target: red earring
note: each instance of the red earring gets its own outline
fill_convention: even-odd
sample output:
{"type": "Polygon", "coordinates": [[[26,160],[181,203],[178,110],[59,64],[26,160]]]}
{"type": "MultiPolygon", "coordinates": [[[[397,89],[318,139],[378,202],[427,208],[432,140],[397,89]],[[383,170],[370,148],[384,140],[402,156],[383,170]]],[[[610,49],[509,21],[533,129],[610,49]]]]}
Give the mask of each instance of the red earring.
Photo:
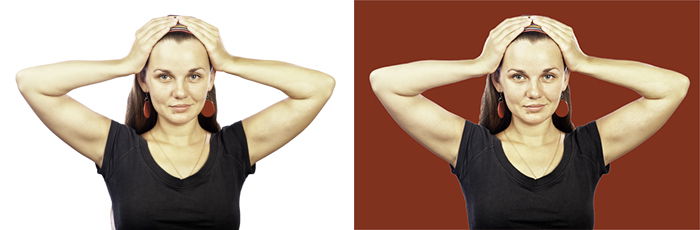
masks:
{"type": "Polygon", "coordinates": [[[151,112],[151,103],[149,98],[149,94],[146,94],[145,98],[144,99],[143,112],[144,116],[146,119],[150,118],[151,112]]]}
{"type": "Polygon", "coordinates": [[[212,100],[206,100],[203,108],[201,112],[201,114],[205,117],[209,118],[213,116],[216,111],[216,109],[215,105],[212,100]]]}
{"type": "Polygon", "coordinates": [[[505,110],[506,106],[504,102],[502,94],[499,94],[497,110],[498,117],[501,119],[503,119],[505,115],[505,110]]]}
{"type": "Polygon", "coordinates": [[[556,113],[557,116],[563,118],[567,116],[568,116],[569,112],[568,103],[565,99],[561,98],[559,103],[555,113],[556,113]]]}

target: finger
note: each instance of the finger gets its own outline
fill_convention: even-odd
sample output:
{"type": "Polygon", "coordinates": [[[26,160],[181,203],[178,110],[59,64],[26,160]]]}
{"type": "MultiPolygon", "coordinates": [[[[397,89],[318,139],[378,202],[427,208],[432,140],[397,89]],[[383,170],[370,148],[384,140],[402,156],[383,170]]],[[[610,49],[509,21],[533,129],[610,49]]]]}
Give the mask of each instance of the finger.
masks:
{"type": "Polygon", "coordinates": [[[152,25],[155,24],[159,23],[159,22],[173,18],[175,17],[164,16],[166,17],[162,17],[154,18],[150,20],[142,26],[139,30],[140,31],[144,31],[152,25]]]}
{"type": "Polygon", "coordinates": [[[498,34],[502,33],[503,29],[514,23],[523,22],[530,19],[526,17],[513,17],[515,18],[510,18],[503,21],[498,25],[491,31],[491,34],[498,34]]]}
{"type": "Polygon", "coordinates": [[[506,34],[504,36],[502,39],[502,41],[508,44],[511,42],[520,34],[525,30],[525,26],[521,26],[523,27],[517,28],[506,34]]]}
{"type": "Polygon", "coordinates": [[[140,37],[137,37],[141,39],[143,38],[147,39],[149,37],[155,32],[153,31],[157,31],[164,27],[171,27],[175,25],[177,21],[173,20],[166,21],[168,20],[164,21],[161,21],[156,24],[151,25],[147,30],[143,31],[140,37]]]}
{"type": "Polygon", "coordinates": [[[518,30],[518,27],[523,27],[523,28],[531,24],[531,20],[527,18],[521,18],[518,20],[511,21],[497,28],[493,31],[492,32],[491,37],[492,35],[494,39],[502,40],[504,36],[508,34],[514,30],[518,30]]]}
{"type": "Polygon", "coordinates": [[[218,28],[215,27],[207,23],[200,19],[194,17],[186,16],[185,15],[184,19],[193,23],[195,23],[201,26],[202,27],[214,32],[218,32],[218,28]]]}
{"type": "Polygon", "coordinates": [[[203,21],[196,19],[192,17],[187,17],[183,18],[185,23],[187,23],[199,29],[201,33],[208,37],[210,39],[215,41],[218,36],[218,29],[212,26],[208,26],[203,21]]]}
{"type": "Polygon", "coordinates": [[[216,40],[214,40],[212,35],[208,33],[208,31],[204,29],[200,26],[191,22],[192,21],[181,21],[182,24],[187,26],[188,30],[191,32],[206,45],[208,43],[212,43],[216,40]]]}
{"type": "Polygon", "coordinates": [[[161,38],[168,32],[169,32],[171,27],[175,25],[174,21],[173,23],[165,23],[163,24],[159,27],[154,28],[144,35],[144,40],[145,44],[152,46],[161,38]]]}
{"type": "Polygon", "coordinates": [[[144,35],[148,33],[151,29],[157,28],[165,24],[170,24],[176,22],[176,20],[172,17],[169,18],[167,17],[163,18],[157,18],[148,23],[143,27],[137,31],[136,36],[138,38],[144,37],[144,35]]]}
{"type": "Polygon", "coordinates": [[[199,32],[211,34],[219,32],[214,30],[213,30],[199,22],[190,17],[186,17],[182,19],[182,22],[187,24],[188,25],[189,25],[195,26],[201,30],[199,32]]]}
{"type": "Polygon", "coordinates": [[[504,20],[495,27],[496,28],[504,26],[506,24],[510,23],[514,21],[518,21],[522,19],[526,19],[530,16],[524,15],[526,16],[520,16],[508,18],[504,20]]]}
{"type": "Polygon", "coordinates": [[[502,30],[499,34],[494,35],[494,37],[495,41],[504,42],[508,42],[508,43],[512,41],[512,39],[509,40],[507,37],[513,33],[517,31],[518,34],[523,31],[525,27],[531,24],[532,23],[528,20],[524,20],[526,21],[521,21],[521,22],[510,25],[502,30]]]}
{"type": "Polygon", "coordinates": [[[551,34],[559,37],[562,38],[571,37],[566,35],[569,33],[565,31],[561,28],[552,24],[551,21],[535,19],[543,29],[548,35],[551,34]]]}
{"type": "Polygon", "coordinates": [[[570,27],[558,21],[548,17],[544,16],[534,16],[533,19],[537,25],[537,22],[542,22],[550,24],[551,27],[554,27],[559,29],[560,30],[568,32],[573,32],[573,29],[570,27]]]}
{"type": "Polygon", "coordinates": [[[573,28],[555,19],[548,17],[543,17],[544,20],[550,22],[550,24],[552,24],[560,28],[564,31],[573,31],[573,28]]]}
{"type": "Polygon", "coordinates": [[[560,49],[567,44],[568,44],[568,40],[566,35],[562,31],[557,28],[552,26],[548,23],[544,22],[541,22],[540,26],[547,35],[554,40],[557,45],[558,45],[560,49]]]}

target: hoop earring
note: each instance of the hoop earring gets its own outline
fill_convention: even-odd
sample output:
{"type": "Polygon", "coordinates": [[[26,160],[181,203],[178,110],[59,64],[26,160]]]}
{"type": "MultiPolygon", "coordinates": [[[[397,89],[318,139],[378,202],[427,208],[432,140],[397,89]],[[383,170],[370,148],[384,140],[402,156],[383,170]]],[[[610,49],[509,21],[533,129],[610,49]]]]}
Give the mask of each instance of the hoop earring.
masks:
{"type": "Polygon", "coordinates": [[[145,95],[143,106],[143,114],[146,119],[150,118],[151,114],[151,104],[150,100],[149,95],[147,92],[145,95]]]}
{"type": "Polygon", "coordinates": [[[215,105],[213,101],[209,99],[208,95],[207,97],[207,100],[205,101],[204,106],[201,112],[201,115],[208,118],[212,117],[216,111],[216,109],[215,105]]]}
{"type": "Polygon", "coordinates": [[[564,118],[569,115],[569,110],[568,103],[565,99],[563,94],[562,92],[558,106],[555,113],[557,117],[564,118]]]}
{"type": "Polygon", "coordinates": [[[502,93],[498,93],[498,97],[497,114],[500,119],[503,119],[505,115],[505,112],[506,106],[503,98],[503,94],[502,93]]]}

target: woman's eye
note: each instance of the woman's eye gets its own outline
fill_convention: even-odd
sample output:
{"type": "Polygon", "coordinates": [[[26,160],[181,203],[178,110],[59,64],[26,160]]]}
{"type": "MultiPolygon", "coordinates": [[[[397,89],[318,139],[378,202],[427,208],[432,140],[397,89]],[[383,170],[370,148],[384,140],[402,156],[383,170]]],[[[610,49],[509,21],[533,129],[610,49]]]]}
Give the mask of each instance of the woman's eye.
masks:
{"type": "Polygon", "coordinates": [[[544,76],[545,80],[551,80],[555,78],[555,76],[550,74],[544,76]]]}
{"type": "Polygon", "coordinates": [[[519,74],[514,74],[516,75],[512,75],[512,78],[516,80],[520,80],[524,79],[524,76],[523,76],[519,74]]]}
{"type": "Polygon", "coordinates": [[[159,75],[159,78],[162,80],[167,80],[171,77],[169,76],[164,74],[160,74],[162,75],[159,75]]]}
{"type": "Polygon", "coordinates": [[[201,78],[201,76],[197,74],[192,74],[194,75],[190,75],[190,78],[193,80],[197,80],[195,79],[201,78]]]}

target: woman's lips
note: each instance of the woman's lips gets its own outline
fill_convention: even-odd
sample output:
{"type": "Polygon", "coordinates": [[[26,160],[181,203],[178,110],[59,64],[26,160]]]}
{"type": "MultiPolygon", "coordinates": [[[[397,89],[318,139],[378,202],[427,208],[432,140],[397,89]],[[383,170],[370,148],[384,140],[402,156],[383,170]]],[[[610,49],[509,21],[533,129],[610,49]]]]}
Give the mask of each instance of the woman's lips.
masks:
{"type": "Polygon", "coordinates": [[[183,112],[187,111],[190,107],[190,105],[173,105],[175,106],[170,106],[171,110],[172,108],[174,112],[183,112]]]}
{"type": "Polygon", "coordinates": [[[546,105],[526,105],[528,106],[524,106],[525,110],[529,112],[537,112],[541,111],[544,107],[546,105]]]}

